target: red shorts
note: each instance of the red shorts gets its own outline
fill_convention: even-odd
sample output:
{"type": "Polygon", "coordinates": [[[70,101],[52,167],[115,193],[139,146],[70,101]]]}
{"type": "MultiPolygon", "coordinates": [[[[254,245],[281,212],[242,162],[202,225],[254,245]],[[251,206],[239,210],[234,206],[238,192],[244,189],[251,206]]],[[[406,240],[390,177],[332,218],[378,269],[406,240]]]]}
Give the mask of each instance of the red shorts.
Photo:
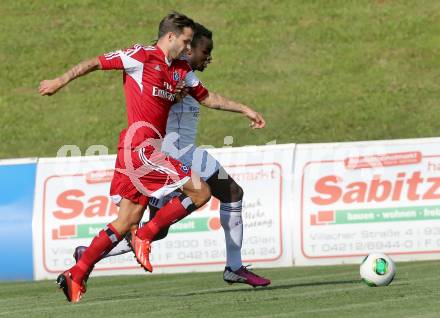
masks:
{"type": "Polygon", "coordinates": [[[190,179],[191,173],[191,169],[179,161],[166,155],[161,152],[154,152],[154,147],[148,147],[137,150],[133,150],[120,148],[117,155],[115,167],[115,172],[111,183],[110,194],[114,202],[118,204],[123,197],[135,203],[147,205],[150,197],[160,198],[182,187],[190,179]]]}

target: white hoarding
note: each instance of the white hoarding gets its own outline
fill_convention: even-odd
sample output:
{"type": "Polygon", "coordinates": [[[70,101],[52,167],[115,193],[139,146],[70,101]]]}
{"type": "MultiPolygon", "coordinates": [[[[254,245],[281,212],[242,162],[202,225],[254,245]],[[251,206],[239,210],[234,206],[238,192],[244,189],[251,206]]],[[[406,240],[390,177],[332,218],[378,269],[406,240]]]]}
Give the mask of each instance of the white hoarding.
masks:
{"type": "Polygon", "coordinates": [[[297,145],[295,159],[294,201],[295,205],[294,238],[294,256],[296,265],[334,264],[360,262],[361,257],[375,250],[389,254],[398,260],[425,259],[440,258],[440,138],[424,139],[350,143],[297,145]]]}
{"type": "MultiPolygon", "coordinates": [[[[40,159],[37,169],[36,190],[33,221],[35,279],[52,278],[74,264],[72,254],[77,245],[88,245],[93,237],[107,224],[117,217],[118,210],[108,197],[109,187],[113,171],[115,156],[40,159]]],[[[245,263],[252,263],[253,267],[273,266],[288,266],[292,264],[292,256],[291,219],[292,201],[287,199],[292,195],[291,181],[293,162],[294,145],[214,149],[212,153],[243,188],[245,193],[243,214],[244,226],[243,258],[245,263]]],[[[170,272],[221,270],[225,262],[225,250],[224,235],[219,222],[219,201],[213,198],[209,203],[171,228],[167,238],[154,243],[151,258],[155,273],[170,272]]],[[[134,273],[143,273],[138,264],[134,261],[132,252],[100,261],[95,268],[94,275],[108,275],[134,273]]]]}

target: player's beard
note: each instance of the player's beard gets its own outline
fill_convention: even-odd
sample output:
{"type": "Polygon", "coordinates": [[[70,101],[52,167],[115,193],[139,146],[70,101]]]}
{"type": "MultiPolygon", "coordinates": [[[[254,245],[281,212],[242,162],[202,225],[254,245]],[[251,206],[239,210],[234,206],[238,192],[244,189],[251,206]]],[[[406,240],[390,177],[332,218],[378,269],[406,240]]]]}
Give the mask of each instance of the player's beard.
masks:
{"type": "Polygon", "coordinates": [[[186,50],[184,49],[177,55],[176,59],[178,59],[184,56],[186,52],[186,50]]]}
{"type": "Polygon", "coordinates": [[[209,63],[209,62],[206,58],[201,64],[200,62],[200,66],[198,68],[199,71],[202,72],[208,67],[209,63]]]}
{"type": "MultiPolygon", "coordinates": [[[[176,58],[180,58],[189,52],[190,50],[185,46],[184,48],[180,50],[180,52],[176,58]]],[[[177,47],[176,50],[177,52],[177,47]]]]}
{"type": "MultiPolygon", "coordinates": [[[[173,44],[170,48],[169,53],[170,59],[172,60],[180,58],[180,56],[183,54],[181,53],[179,55],[179,49],[177,45],[173,44]]],[[[182,52],[184,51],[180,51],[182,52]]]]}
{"type": "Polygon", "coordinates": [[[175,44],[171,46],[170,51],[170,55],[171,59],[176,59],[180,58],[183,54],[184,50],[182,49],[181,51],[177,44],[175,44]]]}

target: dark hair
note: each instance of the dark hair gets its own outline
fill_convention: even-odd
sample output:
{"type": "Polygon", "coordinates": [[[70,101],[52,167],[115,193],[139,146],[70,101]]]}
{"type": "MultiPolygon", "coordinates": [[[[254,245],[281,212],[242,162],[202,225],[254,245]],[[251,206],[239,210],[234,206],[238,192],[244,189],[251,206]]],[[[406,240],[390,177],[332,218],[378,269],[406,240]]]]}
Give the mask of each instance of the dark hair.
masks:
{"type": "Polygon", "coordinates": [[[186,16],[177,12],[171,12],[160,21],[158,33],[158,38],[160,38],[169,32],[173,32],[177,35],[180,35],[185,27],[188,27],[194,30],[195,28],[195,24],[193,20],[186,16]]]}
{"type": "Polygon", "coordinates": [[[202,25],[196,22],[195,25],[193,39],[191,43],[191,47],[195,48],[198,44],[201,39],[201,38],[205,37],[209,39],[210,40],[212,40],[212,32],[202,25]]]}

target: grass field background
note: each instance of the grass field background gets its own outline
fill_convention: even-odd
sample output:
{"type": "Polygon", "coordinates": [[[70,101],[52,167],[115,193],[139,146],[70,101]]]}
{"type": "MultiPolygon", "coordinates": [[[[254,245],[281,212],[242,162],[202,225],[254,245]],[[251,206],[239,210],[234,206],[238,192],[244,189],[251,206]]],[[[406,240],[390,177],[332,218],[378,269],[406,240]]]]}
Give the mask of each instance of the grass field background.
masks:
{"type": "Polygon", "coordinates": [[[263,131],[251,131],[246,121],[238,115],[208,110],[202,112],[198,143],[222,146],[224,135],[234,135],[234,146],[260,144],[275,140],[279,143],[345,141],[438,136],[440,129],[439,101],[440,93],[440,2],[431,0],[410,1],[372,0],[351,1],[347,0],[320,1],[304,0],[230,1],[226,0],[194,1],[133,0],[129,1],[45,0],[33,1],[0,1],[0,17],[2,21],[0,61],[0,158],[54,156],[63,144],[76,144],[83,152],[92,144],[103,144],[114,154],[119,131],[126,125],[121,76],[118,72],[96,72],[72,83],[52,98],[38,97],[37,90],[40,80],[57,76],[84,59],[138,42],[147,44],[154,39],[159,19],[172,9],[182,11],[213,30],[215,43],[214,62],[201,77],[209,89],[253,106],[265,115],[269,126],[263,131]]]}
{"type": "Polygon", "coordinates": [[[438,262],[425,262],[398,263],[396,280],[389,286],[374,288],[366,286],[359,281],[358,266],[337,266],[288,268],[261,270],[257,271],[271,278],[274,282],[270,287],[254,289],[248,286],[238,285],[228,286],[221,280],[221,273],[209,273],[187,274],[104,277],[91,278],[88,285],[88,290],[80,304],[68,304],[62,292],[58,291],[53,281],[9,283],[0,283],[0,317],[134,317],[307,317],[314,318],[325,317],[350,318],[379,317],[396,318],[415,317],[432,318],[437,317],[440,310],[439,296],[440,270],[438,262]]]}

